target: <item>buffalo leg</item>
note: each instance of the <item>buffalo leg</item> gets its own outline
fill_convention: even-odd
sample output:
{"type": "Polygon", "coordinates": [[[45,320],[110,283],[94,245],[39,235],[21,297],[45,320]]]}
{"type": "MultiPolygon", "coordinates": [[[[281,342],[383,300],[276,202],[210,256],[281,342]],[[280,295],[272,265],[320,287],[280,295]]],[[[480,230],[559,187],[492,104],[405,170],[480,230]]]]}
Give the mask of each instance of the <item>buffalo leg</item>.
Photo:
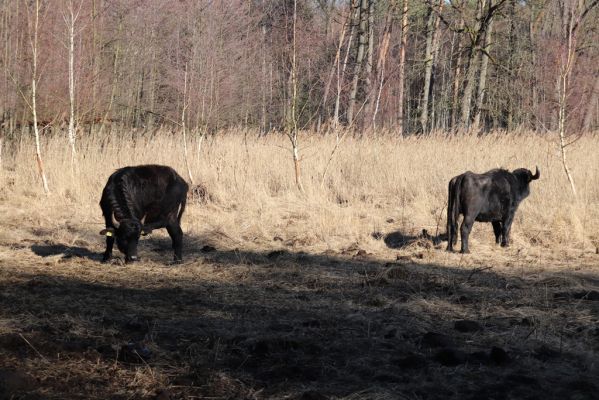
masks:
{"type": "Polygon", "coordinates": [[[172,245],[174,252],[174,262],[182,262],[182,247],[183,233],[181,228],[178,222],[172,222],[165,226],[172,240],[172,245]]]}
{"type": "Polygon", "coordinates": [[[494,221],[492,222],[494,234],[495,236],[496,244],[500,244],[502,235],[502,229],[501,222],[497,221],[494,221]]]}
{"type": "Polygon", "coordinates": [[[513,220],[513,216],[508,216],[502,223],[502,235],[501,246],[504,247],[508,247],[510,243],[510,237],[511,227],[513,220]]]}
{"type": "Polygon", "coordinates": [[[452,226],[453,232],[453,236],[452,247],[457,245],[458,236],[457,229],[457,223],[454,223],[453,228],[452,226]]]}
{"type": "Polygon", "coordinates": [[[464,217],[463,221],[461,225],[461,253],[469,253],[469,242],[468,244],[469,235],[471,231],[474,221],[474,219],[469,217],[464,217]]]}
{"type": "Polygon", "coordinates": [[[448,196],[447,219],[447,226],[448,244],[446,250],[452,252],[454,244],[454,236],[456,236],[455,223],[452,212],[453,207],[452,194],[452,185],[451,181],[449,185],[448,196]]]}
{"type": "Polygon", "coordinates": [[[454,250],[454,246],[456,246],[458,238],[458,225],[457,220],[451,219],[451,221],[448,217],[447,229],[448,239],[447,251],[452,251],[454,250]]]}
{"type": "Polygon", "coordinates": [[[455,229],[454,228],[449,220],[449,216],[448,219],[447,228],[448,240],[447,251],[453,251],[454,239],[456,235],[455,229]]]}
{"type": "Polygon", "coordinates": [[[106,249],[103,255],[102,262],[106,262],[110,260],[112,256],[112,252],[114,243],[115,240],[113,236],[106,236],[106,249]]]}
{"type": "Polygon", "coordinates": [[[447,227],[448,239],[447,251],[453,251],[454,246],[457,244],[458,234],[457,229],[457,225],[456,221],[448,221],[447,227]]]}

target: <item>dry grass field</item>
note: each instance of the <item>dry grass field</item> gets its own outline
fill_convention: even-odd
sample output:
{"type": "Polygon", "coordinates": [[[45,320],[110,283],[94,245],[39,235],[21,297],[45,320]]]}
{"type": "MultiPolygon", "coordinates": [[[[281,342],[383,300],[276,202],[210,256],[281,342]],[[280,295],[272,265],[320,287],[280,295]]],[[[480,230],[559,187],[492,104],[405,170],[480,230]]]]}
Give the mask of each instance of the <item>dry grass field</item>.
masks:
{"type": "Polygon", "coordinates": [[[258,139],[254,131],[237,130],[207,137],[198,148],[196,137],[189,140],[190,166],[196,185],[183,218],[184,264],[171,266],[170,238],[162,230],[142,239],[139,263],[125,265],[118,258],[108,265],[99,263],[104,246],[99,198],[106,179],[117,167],[147,163],[169,164],[187,178],[180,135],[163,132],[148,136],[114,133],[101,138],[85,137],[80,140],[77,168],[72,168],[65,138],[51,138],[42,143],[51,193],[44,196],[35,168],[32,143],[27,137],[7,147],[0,175],[0,399],[378,399],[597,399],[599,360],[599,136],[586,136],[567,149],[579,194],[574,201],[553,140],[529,133],[396,138],[387,136],[362,138],[345,137],[331,159],[336,136],[303,135],[301,141],[303,195],[296,190],[287,138],[273,135],[258,139]],[[512,229],[512,247],[495,247],[491,224],[474,224],[470,255],[448,253],[435,236],[444,233],[448,180],[466,170],[481,172],[496,167],[533,169],[538,164],[542,178],[531,183],[531,195],[521,204],[512,229]]]}

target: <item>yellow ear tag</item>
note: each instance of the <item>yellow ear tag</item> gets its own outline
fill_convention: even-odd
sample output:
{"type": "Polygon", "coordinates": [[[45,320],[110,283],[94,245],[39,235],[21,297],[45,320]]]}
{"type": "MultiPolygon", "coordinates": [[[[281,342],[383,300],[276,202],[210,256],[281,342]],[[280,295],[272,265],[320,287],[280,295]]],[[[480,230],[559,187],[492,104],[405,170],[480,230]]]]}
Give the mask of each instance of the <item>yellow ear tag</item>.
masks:
{"type": "Polygon", "coordinates": [[[104,234],[108,237],[114,236],[113,235],[113,233],[109,231],[108,231],[104,234]]]}

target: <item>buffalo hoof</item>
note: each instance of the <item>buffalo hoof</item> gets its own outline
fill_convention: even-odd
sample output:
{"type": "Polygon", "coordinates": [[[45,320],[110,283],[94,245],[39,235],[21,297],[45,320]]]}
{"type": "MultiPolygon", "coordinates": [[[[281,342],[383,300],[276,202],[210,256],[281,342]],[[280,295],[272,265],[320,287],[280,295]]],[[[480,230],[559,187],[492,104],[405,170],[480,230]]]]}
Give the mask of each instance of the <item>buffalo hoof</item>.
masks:
{"type": "Polygon", "coordinates": [[[463,249],[459,252],[462,254],[470,254],[470,253],[469,249],[463,249]]]}
{"type": "Polygon", "coordinates": [[[501,245],[501,247],[509,247],[509,243],[502,242],[501,245]]]}
{"type": "Polygon", "coordinates": [[[181,259],[176,259],[172,261],[167,264],[168,265],[179,265],[183,264],[183,260],[181,259]]]}
{"type": "Polygon", "coordinates": [[[128,257],[125,259],[125,263],[130,263],[139,262],[140,260],[140,258],[136,256],[132,256],[134,257],[128,257]]]}
{"type": "Polygon", "coordinates": [[[454,249],[449,247],[447,247],[446,250],[448,252],[454,252],[454,249]]]}

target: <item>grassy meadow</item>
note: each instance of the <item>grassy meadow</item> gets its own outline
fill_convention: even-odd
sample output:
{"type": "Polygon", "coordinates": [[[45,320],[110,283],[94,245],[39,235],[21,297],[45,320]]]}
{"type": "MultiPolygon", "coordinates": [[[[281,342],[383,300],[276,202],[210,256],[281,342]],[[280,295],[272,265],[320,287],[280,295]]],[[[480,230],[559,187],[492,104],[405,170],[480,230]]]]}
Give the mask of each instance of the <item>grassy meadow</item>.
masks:
{"type": "Polygon", "coordinates": [[[45,195],[36,168],[32,141],[28,136],[4,146],[0,184],[0,398],[313,399],[533,398],[541,393],[547,398],[594,398],[596,390],[599,313],[599,136],[587,134],[567,149],[578,197],[574,199],[564,172],[555,138],[528,132],[408,137],[300,134],[302,193],[296,187],[288,138],[275,133],[260,138],[255,131],[238,129],[204,137],[188,136],[188,163],[194,182],[183,221],[185,264],[171,267],[170,239],[162,230],[142,239],[139,263],[125,265],[118,259],[108,265],[99,263],[104,244],[99,232],[103,227],[98,201],[107,177],[118,167],[147,163],[168,164],[189,180],[181,134],[164,131],[144,135],[119,132],[78,138],[76,163],[72,163],[66,137],[46,137],[41,144],[51,193],[45,195]],[[445,252],[446,243],[420,234],[424,228],[433,237],[445,233],[447,188],[450,178],[467,170],[481,172],[498,167],[531,169],[540,168],[541,178],[531,183],[531,194],[520,206],[512,230],[512,246],[506,249],[495,246],[491,224],[474,223],[470,255],[445,252]]]}

